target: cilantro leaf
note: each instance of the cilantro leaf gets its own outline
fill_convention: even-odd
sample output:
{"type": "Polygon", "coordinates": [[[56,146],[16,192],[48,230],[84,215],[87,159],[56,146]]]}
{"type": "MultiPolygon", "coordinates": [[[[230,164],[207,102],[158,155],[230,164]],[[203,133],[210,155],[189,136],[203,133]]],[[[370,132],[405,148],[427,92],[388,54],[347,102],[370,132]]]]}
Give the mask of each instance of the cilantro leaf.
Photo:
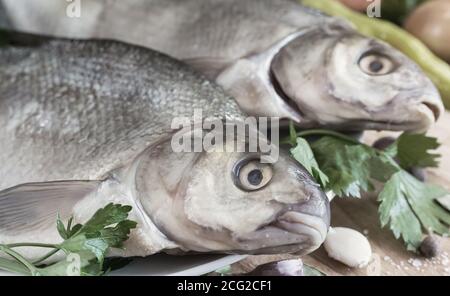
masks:
{"type": "Polygon", "coordinates": [[[404,192],[405,190],[401,181],[400,173],[393,176],[385,185],[378,197],[378,199],[381,203],[379,209],[381,226],[384,227],[389,224],[391,230],[397,239],[402,238],[407,245],[408,249],[413,249],[417,248],[421,241],[422,237],[422,232],[420,222],[414,214],[408,203],[404,192]]]}
{"type": "Polygon", "coordinates": [[[120,222],[114,227],[109,227],[102,230],[94,234],[86,234],[86,239],[83,248],[89,250],[96,255],[97,259],[102,263],[104,259],[106,253],[109,248],[123,248],[123,242],[127,240],[131,230],[136,227],[135,221],[125,220],[120,222]]]}
{"type": "Polygon", "coordinates": [[[434,200],[447,194],[445,190],[437,186],[425,184],[419,181],[405,171],[400,171],[392,176],[390,180],[385,185],[378,198],[381,203],[379,209],[381,223],[383,227],[389,224],[389,226],[397,239],[401,237],[406,244],[409,250],[416,250],[420,244],[422,239],[422,226],[435,232],[441,234],[448,233],[448,225],[450,225],[450,214],[438,205],[434,200]]]}
{"type": "Polygon", "coordinates": [[[131,210],[131,206],[124,206],[111,203],[96,212],[92,218],[82,226],[80,226],[76,234],[75,234],[63,242],[60,246],[66,253],[77,253],[83,251],[88,251],[95,255],[101,266],[107,253],[110,248],[120,248],[123,246],[123,242],[127,240],[132,229],[136,227],[136,222],[127,220],[128,214],[131,210]]]}
{"type": "Polygon", "coordinates": [[[380,182],[386,183],[391,177],[393,175],[399,171],[399,169],[394,160],[386,154],[380,153],[378,157],[374,157],[370,159],[370,165],[371,171],[370,173],[372,178],[380,182]]]}
{"type": "Polygon", "coordinates": [[[100,270],[100,266],[97,262],[96,257],[89,252],[79,252],[77,253],[71,253],[71,256],[50,265],[41,267],[38,269],[39,275],[46,276],[57,276],[80,275],[100,275],[100,272],[95,273],[91,270],[95,267],[96,270],[100,270]]]}
{"type": "Polygon", "coordinates": [[[89,221],[87,221],[81,229],[81,232],[88,233],[93,233],[113,224],[115,224],[125,220],[128,216],[128,215],[132,208],[131,206],[125,206],[111,203],[103,208],[98,210],[89,221]]]}
{"type": "Polygon", "coordinates": [[[326,276],[326,275],[317,269],[311,266],[304,264],[303,266],[303,270],[304,276],[326,276]]]}
{"type": "MultiPolygon", "coordinates": [[[[450,215],[436,200],[447,195],[447,191],[438,186],[423,183],[412,176],[406,170],[416,166],[422,167],[437,166],[437,159],[440,155],[429,152],[440,146],[435,138],[419,134],[402,134],[396,142],[383,151],[374,148],[358,142],[344,135],[333,131],[321,130],[308,130],[295,135],[300,136],[322,135],[323,137],[309,145],[304,139],[297,140],[297,145],[291,150],[292,156],[298,161],[319,180],[328,179],[328,183],[322,181],[325,190],[331,190],[338,196],[360,197],[362,191],[370,191],[374,189],[372,182],[374,180],[384,183],[384,187],[380,193],[378,199],[380,203],[379,209],[380,221],[383,227],[388,225],[396,238],[402,238],[406,244],[409,250],[416,250],[422,240],[424,228],[441,235],[449,233],[450,215]]],[[[291,128],[289,144],[291,143],[294,133],[291,128]]]]}
{"type": "Polygon", "coordinates": [[[293,122],[292,119],[289,123],[289,140],[288,142],[292,145],[290,146],[295,146],[297,142],[297,133],[293,122]]]}
{"type": "Polygon", "coordinates": [[[70,259],[62,260],[54,264],[44,267],[38,268],[39,275],[46,276],[65,276],[69,275],[92,276],[100,276],[123,267],[130,263],[133,260],[129,258],[106,258],[103,266],[100,265],[95,257],[89,252],[80,252],[78,253],[72,253],[72,258],[70,259]],[[74,259],[79,260],[78,262],[74,262],[74,259]]]}
{"type": "Polygon", "coordinates": [[[69,238],[69,234],[64,224],[61,220],[59,213],[57,216],[57,230],[59,234],[63,239],[67,239],[69,238]]]}
{"type": "Polygon", "coordinates": [[[3,269],[28,275],[42,275],[53,276],[76,275],[101,275],[114,268],[122,266],[125,261],[120,262],[116,261],[107,260],[107,266],[103,265],[107,253],[110,248],[119,248],[123,247],[123,243],[127,240],[132,229],[136,227],[137,223],[127,219],[128,215],[132,208],[129,206],[111,203],[103,208],[98,210],[88,222],[83,225],[77,224],[72,227],[73,218],[70,218],[66,227],[58,215],[56,223],[57,231],[64,240],[61,244],[28,243],[12,245],[4,245],[0,244],[0,252],[5,253],[14,258],[16,260],[2,260],[0,257],[0,269],[3,269]],[[52,249],[47,254],[32,263],[12,248],[19,246],[39,247],[43,247],[52,249]],[[42,266],[42,262],[50,258],[61,250],[67,254],[66,258],[50,265],[46,266],[42,266]]]}
{"type": "Polygon", "coordinates": [[[447,195],[449,192],[441,187],[435,185],[422,183],[406,172],[402,172],[402,179],[408,201],[416,215],[419,219],[424,228],[441,235],[445,234],[449,234],[450,217],[450,213],[440,206],[436,201],[439,198],[447,195]]]}
{"type": "Polygon", "coordinates": [[[325,188],[329,180],[327,176],[323,173],[318,164],[316,160],[309,144],[305,139],[301,138],[297,138],[296,143],[298,144],[294,147],[290,151],[292,155],[299,163],[303,165],[308,172],[318,181],[321,183],[322,187],[325,188]]]}
{"type": "Polygon", "coordinates": [[[429,150],[434,150],[438,148],[439,144],[436,138],[431,137],[421,134],[417,134],[403,133],[397,140],[390,149],[394,149],[396,152],[395,156],[398,160],[402,168],[407,169],[411,168],[415,166],[420,167],[437,167],[438,163],[437,159],[441,156],[438,154],[429,152],[429,150]]]}
{"type": "Polygon", "coordinates": [[[386,180],[397,170],[393,164],[381,157],[379,153],[373,148],[363,145],[351,144],[343,140],[332,137],[324,137],[313,143],[311,146],[321,169],[329,178],[329,182],[326,189],[331,190],[338,196],[361,197],[361,190],[366,191],[372,191],[374,187],[371,181],[372,178],[379,180],[386,180]]]}

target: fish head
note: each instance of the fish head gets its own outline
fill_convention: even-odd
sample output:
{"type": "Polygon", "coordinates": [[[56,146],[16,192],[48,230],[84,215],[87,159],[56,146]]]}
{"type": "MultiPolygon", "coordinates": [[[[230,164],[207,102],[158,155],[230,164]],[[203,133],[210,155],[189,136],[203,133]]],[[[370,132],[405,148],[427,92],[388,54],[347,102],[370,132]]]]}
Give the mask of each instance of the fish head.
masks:
{"type": "Polygon", "coordinates": [[[140,164],[136,176],[136,185],[138,197],[146,214],[161,232],[165,236],[186,251],[243,254],[308,253],[318,248],[324,241],[329,227],[330,219],[329,200],[306,170],[286,152],[278,151],[277,157],[268,161],[269,155],[259,152],[249,152],[249,139],[227,138],[224,142],[225,151],[193,152],[174,153],[168,142],[153,148],[140,164]],[[237,149],[227,149],[233,146],[237,149]]]}
{"type": "Polygon", "coordinates": [[[417,65],[402,53],[384,42],[363,36],[346,26],[328,25],[309,32],[297,38],[280,50],[273,60],[271,68],[273,78],[280,93],[301,112],[306,124],[344,130],[391,130],[424,132],[438,119],[444,108],[438,91],[431,81],[417,65]]]}

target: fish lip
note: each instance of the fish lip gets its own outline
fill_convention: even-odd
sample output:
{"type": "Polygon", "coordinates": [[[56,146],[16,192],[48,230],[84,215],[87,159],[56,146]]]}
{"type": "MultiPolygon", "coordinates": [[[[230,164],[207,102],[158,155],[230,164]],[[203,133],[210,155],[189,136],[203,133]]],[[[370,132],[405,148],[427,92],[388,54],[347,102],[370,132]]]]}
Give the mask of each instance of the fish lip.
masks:
{"type": "Polygon", "coordinates": [[[415,130],[420,123],[411,121],[396,122],[392,121],[372,121],[361,119],[352,119],[354,120],[349,120],[345,123],[329,125],[321,125],[322,127],[334,130],[349,132],[358,132],[366,130],[381,130],[400,131],[409,130],[408,127],[415,130]],[[413,128],[410,127],[413,126],[413,128]]]}
{"type": "Polygon", "coordinates": [[[406,131],[417,133],[423,133],[427,131],[432,125],[438,121],[441,115],[444,111],[442,104],[437,104],[430,100],[422,99],[417,105],[413,107],[417,112],[417,120],[412,121],[406,129],[406,131]]]}
{"type": "Polygon", "coordinates": [[[440,117],[443,112],[443,109],[439,106],[429,101],[423,101],[421,104],[431,111],[432,115],[433,119],[434,117],[434,122],[438,121],[440,117]]]}
{"type": "Polygon", "coordinates": [[[418,133],[426,132],[439,118],[442,113],[440,106],[432,102],[426,101],[421,101],[421,102],[410,107],[409,112],[415,111],[415,119],[411,120],[396,121],[392,120],[378,120],[356,119],[351,119],[339,124],[327,125],[322,125],[323,127],[338,130],[350,131],[371,130],[380,130],[403,131],[418,133]]]}
{"type": "Polygon", "coordinates": [[[324,242],[328,232],[329,225],[325,222],[324,222],[322,217],[320,217],[305,213],[293,211],[288,211],[280,216],[274,224],[276,227],[294,234],[301,235],[307,235],[310,239],[311,249],[316,249],[324,242]]]}
{"type": "Polygon", "coordinates": [[[423,102],[418,105],[417,110],[419,114],[419,119],[417,122],[416,126],[410,129],[409,131],[415,133],[423,133],[427,131],[439,118],[440,116],[440,112],[435,105],[432,104],[427,102],[423,102]]]}
{"type": "MultiPolygon", "coordinates": [[[[394,97],[393,101],[402,101],[407,100],[410,105],[406,107],[406,112],[414,112],[414,120],[397,122],[398,126],[404,125],[403,130],[410,132],[419,133],[425,132],[436,122],[437,122],[445,110],[441,97],[437,89],[433,86],[425,89],[421,89],[399,94],[394,97]]],[[[399,128],[394,130],[400,130],[399,128]]]]}

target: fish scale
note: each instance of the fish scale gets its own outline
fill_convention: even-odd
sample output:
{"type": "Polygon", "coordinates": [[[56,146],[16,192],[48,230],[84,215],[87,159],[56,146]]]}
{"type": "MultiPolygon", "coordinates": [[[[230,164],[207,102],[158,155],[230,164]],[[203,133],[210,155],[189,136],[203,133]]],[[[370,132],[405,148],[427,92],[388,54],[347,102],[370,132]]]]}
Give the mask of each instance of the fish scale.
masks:
{"type": "Polygon", "coordinates": [[[171,119],[176,116],[192,116],[194,108],[203,108],[205,114],[237,119],[242,115],[233,99],[218,92],[218,87],[209,83],[180,63],[175,63],[164,56],[151,51],[114,42],[52,41],[35,48],[3,48],[0,52],[0,88],[2,95],[0,99],[0,121],[3,127],[0,132],[2,147],[0,175],[10,177],[0,179],[0,189],[24,182],[38,182],[51,179],[94,179],[102,177],[105,173],[133,158],[129,152],[119,152],[117,159],[108,159],[108,155],[114,155],[124,147],[131,147],[135,150],[144,149],[146,144],[170,130],[171,119]],[[28,167],[27,162],[33,162],[33,167],[28,167]],[[174,85],[180,89],[175,91],[174,85]],[[44,164],[47,169],[42,171],[44,164]]]}

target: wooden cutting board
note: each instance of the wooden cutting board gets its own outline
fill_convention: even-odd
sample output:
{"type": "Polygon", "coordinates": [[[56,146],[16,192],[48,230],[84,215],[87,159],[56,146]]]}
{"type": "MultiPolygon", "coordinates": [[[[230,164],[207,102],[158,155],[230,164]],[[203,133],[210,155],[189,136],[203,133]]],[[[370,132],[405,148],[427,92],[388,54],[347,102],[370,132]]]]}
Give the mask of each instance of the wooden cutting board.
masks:
{"type": "MultiPolygon", "coordinates": [[[[431,275],[445,275],[450,276],[450,238],[441,238],[442,250],[441,255],[431,261],[406,250],[402,241],[396,240],[390,230],[381,228],[378,215],[378,205],[374,195],[366,195],[362,200],[334,198],[331,206],[332,218],[331,223],[332,227],[345,226],[366,233],[372,247],[373,253],[372,261],[367,267],[358,269],[349,268],[342,264],[328,257],[323,247],[312,254],[303,258],[304,263],[316,268],[328,275],[416,275],[420,276],[431,275]]],[[[450,190],[450,114],[448,111],[431,130],[429,134],[438,138],[442,145],[439,150],[442,155],[440,168],[428,170],[428,182],[438,184],[450,190]]],[[[260,264],[272,261],[296,257],[287,255],[275,255],[271,256],[252,256],[232,266],[232,270],[237,273],[250,271],[260,264]]],[[[364,136],[364,142],[370,144],[380,137],[395,134],[388,132],[367,132],[364,136]]]]}

